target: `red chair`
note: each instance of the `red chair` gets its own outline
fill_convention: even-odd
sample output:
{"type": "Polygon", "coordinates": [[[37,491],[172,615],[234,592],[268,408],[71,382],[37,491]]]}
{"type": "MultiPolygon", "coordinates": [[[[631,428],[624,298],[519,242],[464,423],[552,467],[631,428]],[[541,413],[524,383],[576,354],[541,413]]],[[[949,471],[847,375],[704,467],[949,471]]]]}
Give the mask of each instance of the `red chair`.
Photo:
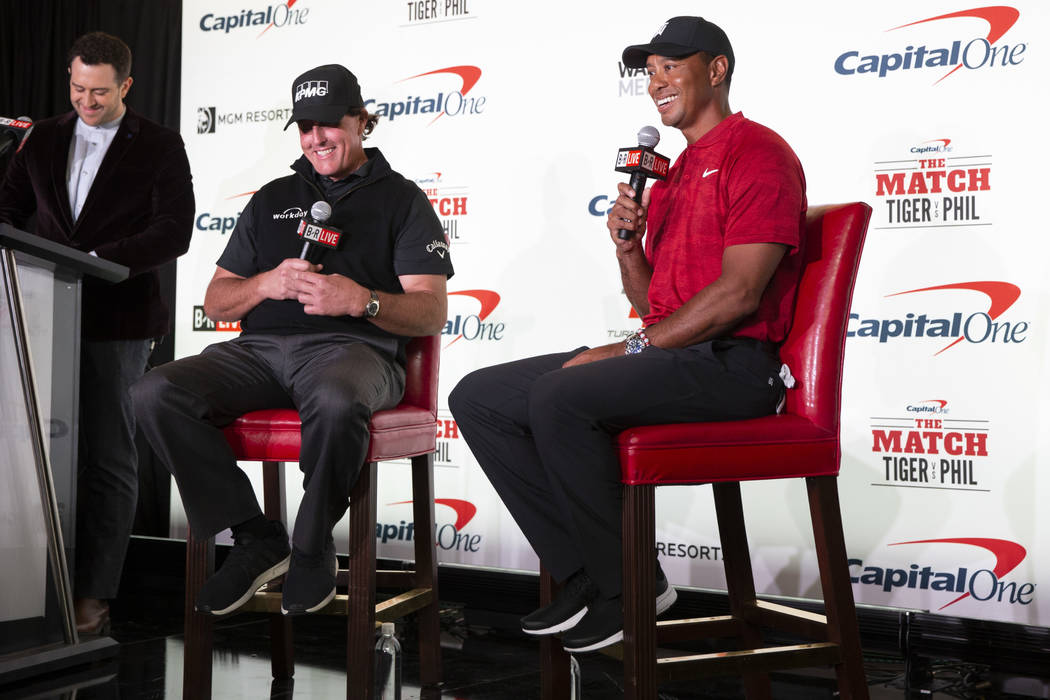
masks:
{"type": "MultiPolygon", "coordinates": [[[[439,337],[414,338],[407,347],[405,396],[396,408],[374,413],[370,427],[371,438],[366,462],[350,495],[349,514],[350,525],[348,570],[339,572],[339,584],[348,586],[348,595],[340,595],[318,614],[347,614],[347,697],[364,699],[373,697],[373,651],[376,630],[382,621],[392,621],[418,609],[420,668],[421,683],[425,686],[441,682],[436,555],[434,540],[427,533],[434,533],[433,459],[436,443],[439,337]],[[376,462],[411,457],[413,511],[415,531],[415,571],[376,571],[376,462]],[[406,591],[376,606],[376,586],[406,591]]],[[[265,516],[286,519],[283,486],[284,462],[298,461],[300,445],[300,420],[295,410],[281,409],[249,412],[224,429],[226,437],[238,460],[263,461],[265,516]]],[[[187,538],[184,685],[183,698],[196,700],[211,696],[212,616],[195,613],[194,602],[201,585],[214,572],[214,539],[197,540],[190,531],[187,538]]],[[[288,679],[294,675],[291,618],[281,614],[279,589],[264,588],[242,609],[270,613],[272,672],[275,679],[288,679]]]]}
{"type": "MultiPolygon", "coordinates": [[[[645,426],[624,431],[617,436],[624,486],[623,515],[623,551],[625,624],[622,648],[626,699],[656,699],[659,681],[729,674],[742,675],[747,698],[770,698],[769,670],[816,666],[834,666],[841,698],[868,699],[837,493],[840,452],[840,395],[845,336],[853,288],[871,209],[865,203],[810,208],[807,218],[805,260],[792,328],[779,353],[796,378],[796,387],[788,391],[785,413],[750,420],[645,426]],[[726,617],[655,621],[655,496],[656,486],[712,483],[731,613],[726,617]],[[805,477],[826,614],[820,615],[756,599],[740,494],[740,481],[805,477]],[[657,656],[657,643],[724,637],[735,637],[741,650],[721,653],[657,656]],[[763,647],[761,629],[765,626],[817,642],[763,647]]],[[[542,670],[545,697],[568,698],[568,657],[556,640],[544,643],[542,670]]],[[[554,585],[545,571],[540,582],[542,603],[549,602],[554,585]]]]}

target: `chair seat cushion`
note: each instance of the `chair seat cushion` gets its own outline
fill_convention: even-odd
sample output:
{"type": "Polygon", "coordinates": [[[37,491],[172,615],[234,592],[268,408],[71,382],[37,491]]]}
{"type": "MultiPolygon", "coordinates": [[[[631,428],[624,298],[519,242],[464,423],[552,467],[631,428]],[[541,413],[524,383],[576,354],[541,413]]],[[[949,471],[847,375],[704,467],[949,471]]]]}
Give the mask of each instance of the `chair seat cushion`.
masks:
{"type": "MultiPolygon", "coordinates": [[[[224,428],[225,436],[238,460],[265,461],[298,461],[301,442],[299,415],[294,409],[268,409],[246,413],[224,428]]],[[[411,406],[400,406],[393,409],[378,412],[373,415],[370,426],[371,437],[367,461],[378,461],[416,456],[433,451],[436,447],[436,417],[430,410],[411,406]]]]}
{"type": "Polygon", "coordinates": [[[786,478],[837,474],[839,466],[839,437],[798,415],[782,414],[746,420],[720,422],[690,423],[645,426],[628,429],[618,434],[615,443],[620,455],[623,482],[627,484],[694,484],[714,482],[786,478]]]}

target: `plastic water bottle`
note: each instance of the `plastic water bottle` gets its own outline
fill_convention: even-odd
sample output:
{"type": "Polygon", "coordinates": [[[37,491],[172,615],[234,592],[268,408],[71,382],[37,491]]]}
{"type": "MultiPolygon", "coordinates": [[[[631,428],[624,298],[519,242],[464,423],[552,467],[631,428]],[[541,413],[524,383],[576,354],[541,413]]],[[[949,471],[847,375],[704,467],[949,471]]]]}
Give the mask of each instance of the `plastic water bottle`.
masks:
{"type": "Polygon", "coordinates": [[[402,660],[400,644],[394,635],[395,629],[394,622],[383,622],[381,629],[381,636],[375,647],[375,667],[374,671],[375,687],[374,700],[401,700],[401,684],[402,660]]]}
{"type": "Polygon", "coordinates": [[[581,679],[581,673],[580,666],[575,656],[571,654],[570,659],[570,700],[582,700],[581,679]]]}

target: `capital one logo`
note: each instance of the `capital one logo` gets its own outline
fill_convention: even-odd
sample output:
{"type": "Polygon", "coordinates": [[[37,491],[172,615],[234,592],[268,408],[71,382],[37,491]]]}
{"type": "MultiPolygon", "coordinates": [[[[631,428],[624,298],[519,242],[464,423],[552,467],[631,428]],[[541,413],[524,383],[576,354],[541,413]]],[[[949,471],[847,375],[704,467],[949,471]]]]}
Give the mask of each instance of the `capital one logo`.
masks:
{"type": "Polygon", "coordinates": [[[932,338],[940,337],[951,340],[933,354],[938,355],[965,341],[971,344],[993,343],[998,344],[1017,344],[1027,341],[1028,321],[1000,319],[1020,297],[1021,289],[1013,284],[1001,281],[974,281],[939,285],[886,294],[886,298],[937,292],[964,292],[966,295],[954,295],[960,300],[977,300],[977,310],[957,311],[948,316],[929,315],[925,313],[909,312],[902,318],[881,319],[877,318],[862,319],[859,313],[850,312],[847,338],[873,338],[882,343],[907,339],[932,338]]]}
{"type": "Polygon", "coordinates": [[[500,301],[500,294],[491,290],[476,289],[452,292],[448,292],[448,297],[457,297],[466,301],[470,311],[477,310],[473,313],[458,313],[454,316],[450,315],[442,332],[442,336],[449,336],[453,338],[443,347],[447,348],[458,341],[499,341],[503,339],[505,324],[501,322],[495,323],[486,320],[495,309],[500,301]]]}
{"type": "Polygon", "coordinates": [[[399,117],[434,114],[427,126],[434,123],[443,116],[455,117],[476,115],[484,112],[486,97],[470,93],[481,78],[482,72],[480,67],[469,65],[460,65],[427,71],[397,81],[398,84],[431,76],[441,79],[437,84],[433,80],[414,84],[430,87],[429,91],[422,95],[409,95],[405,99],[382,102],[372,99],[365,100],[365,108],[378,115],[393,121],[399,117]],[[433,90],[436,84],[438,91],[433,90]]]}
{"type": "MultiPolygon", "coordinates": [[[[442,524],[435,523],[435,543],[442,549],[475,553],[479,551],[482,535],[465,533],[464,529],[472,520],[478,511],[476,505],[466,499],[434,498],[434,504],[452,509],[455,515],[455,522],[442,524]]],[[[397,524],[376,522],[376,537],[382,544],[391,541],[409,541],[414,539],[414,522],[401,521],[397,524]]],[[[390,506],[412,505],[413,501],[408,500],[386,504],[390,506]]]]}
{"type": "Polygon", "coordinates": [[[1018,65],[1023,61],[1027,43],[998,43],[1018,21],[1020,13],[1016,8],[1005,6],[988,6],[961,10],[905,23],[887,30],[893,32],[934,22],[947,23],[962,36],[946,46],[928,46],[915,40],[905,46],[886,53],[873,52],[862,56],[860,50],[850,50],[842,53],[835,59],[834,68],[837,74],[849,76],[871,73],[882,79],[901,71],[931,69],[948,69],[932,84],[937,84],[963,67],[969,70],[1005,68],[1018,65]],[[977,36],[968,33],[979,27],[977,36]]]}
{"type": "MultiPolygon", "coordinates": [[[[954,570],[938,571],[933,566],[913,563],[907,568],[887,568],[871,565],[866,566],[861,559],[848,560],[852,583],[878,587],[887,594],[902,589],[943,591],[948,596],[959,594],[937,609],[942,610],[970,597],[977,601],[1021,605],[1029,605],[1033,601],[1036,584],[1028,582],[1021,583],[1003,580],[1027,557],[1026,548],[1017,542],[993,538],[962,537],[917,540],[889,543],[891,547],[913,545],[961,545],[978,549],[976,556],[992,555],[994,563],[991,569],[981,568],[972,571],[966,564],[972,558],[968,558],[954,570]]],[[[955,547],[953,551],[964,551],[955,547]]]]}

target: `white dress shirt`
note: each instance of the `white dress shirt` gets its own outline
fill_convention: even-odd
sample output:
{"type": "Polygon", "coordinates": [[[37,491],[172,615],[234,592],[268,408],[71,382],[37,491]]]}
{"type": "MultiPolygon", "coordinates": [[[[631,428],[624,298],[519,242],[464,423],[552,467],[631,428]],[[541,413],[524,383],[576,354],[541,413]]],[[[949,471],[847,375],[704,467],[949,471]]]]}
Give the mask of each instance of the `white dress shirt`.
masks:
{"type": "Polygon", "coordinates": [[[89,126],[78,117],[70,147],[67,171],[67,182],[70,206],[74,220],[78,219],[81,211],[104,157],[116,134],[124,115],[100,126],[89,126]]]}

